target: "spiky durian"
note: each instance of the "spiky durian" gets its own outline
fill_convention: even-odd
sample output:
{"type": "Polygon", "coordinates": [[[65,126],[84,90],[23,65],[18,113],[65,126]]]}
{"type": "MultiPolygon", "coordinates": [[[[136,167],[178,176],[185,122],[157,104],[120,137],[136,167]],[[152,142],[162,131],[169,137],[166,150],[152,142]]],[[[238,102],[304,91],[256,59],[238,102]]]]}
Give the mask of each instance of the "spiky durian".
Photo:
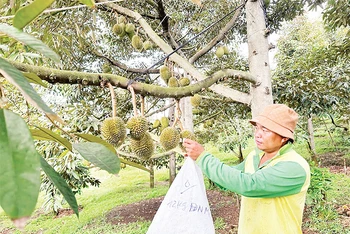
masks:
{"type": "Polygon", "coordinates": [[[152,48],[153,44],[151,41],[147,40],[144,42],[143,43],[143,48],[144,50],[148,50],[148,49],[152,48]]]}
{"type": "Polygon", "coordinates": [[[136,116],[132,117],[127,121],[126,126],[130,131],[130,137],[137,140],[140,140],[148,129],[148,122],[146,118],[142,116],[136,116]]]}
{"type": "Polygon", "coordinates": [[[192,111],[193,114],[198,115],[202,115],[203,111],[201,109],[193,108],[192,111]]]}
{"type": "Polygon", "coordinates": [[[126,135],[126,128],[124,122],[121,118],[117,117],[113,117],[115,118],[108,118],[104,120],[101,126],[101,130],[102,136],[106,141],[115,146],[119,146],[124,142],[126,135]]]}
{"type": "Polygon", "coordinates": [[[160,76],[167,84],[170,77],[171,77],[171,73],[169,68],[167,66],[163,66],[159,68],[160,72],[160,76]]]}
{"type": "Polygon", "coordinates": [[[127,23],[125,26],[125,32],[128,33],[134,33],[135,28],[134,24],[130,23],[127,23]]]}
{"type": "MultiPolygon", "coordinates": [[[[182,140],[183,142],[183,139],[188,139],[196,141],[197,140],[194,133],[189,130],[185,129],[186,130],[182,130],[180,133],[180,137],[182,140]]],[[[180,148],[182,148],[184,151],[184,146],[183,148],[181,141],[179,144],[180,148]]]]}
{"type": "Polygon", "coordinates": [[[193,107],[198,107],[200,105],[202,97],[201,99],[201,96],[198,94],[196,94],[190,98],[190,101],[193,107]]]}
{"type": "Polygon", "coordinates": [[[178,87],[179,85],[178,81],[176,77],[170,77],[168,81],[168,86],[171,87],[178,87]]]}
{"type": "Polygon", "coordinates": [[[143,48],[143,43],[140,37],[141,36],[135,35],[132,37],[132,45],[135,49],[140,50],[143,48]]]}
{"type": "Polygon", "coordinates": [[[161,123],[159,119],[156,119],[153,124],[152,128],[157,128],[161,126],[161,123]]]}
{"type": "Polygon", "coordinates": [[[210,120],[205,121],[204,123],[204,127],[207,128],[211,128],[213,126],[214,122],[211,118],[210,120]]]}
{"type": "Polygon", "coordinates": [[[227,46],[223,46],[224,52],[224,54],[229,54],[229,50],[227,46]]]}
{"type": "Polygon", "coordinates": [[[117,18],[118,23],[124,23],[124,25],[127,21],[126,17],[122,15],[117,18]]]}
{"type": "Polygon", "coordinates": [[[225,53],[224,49],[221,45],[220,47],[218,47],[215,53],[218,58],[221,58],[225,53]]]}
{"type": "Polygon", "coordinates": [[[194,134],[194,133],[189,130],[188,130],[184,129],[186,130],[181,131],[180,136],[183,140],[185,138],[187,139],[196,140],[196,138],[194,134]]]}
{"type": "Polygon", "coordinates": [[[169,126],[169,119],[167,117],[163,116],[163,118],[162,116],[160,120],[161,126],[160,131],[161,131],[167,127],[169,126]]]}
{"type": "Polygon", "coordinates": [[[155,146],[152,138],[148,132],[145,132],[143,136],[140,140],[132,139],[130,141],[130,145],[131,149],[137,157],[138,157],[143,160],[148,160],[153,154],[155,146]]]}
{"type": "Polygon", "coordinates": [[[181,77],[183,78],[180,78],[179,82],[180,86],[184,87],[182,86],[188,86],[190,83],[190,79],[186,77],[181,77]]]}
{"type": "Polygon", "coordinates": [[[112,69],[109,63],[104,63],[102,67],[103,73],[111,73],[112,71],[112,69]]]}
{"type": "Polygon", "coordinates": [[[167,127],[161,132],[160,137],[160,143],[163,148],[168,151],[176,147],[180,142],[180,132],[174,127],[167,127]]]}
{"type": "Polygon", "coordinates": [[[113,30],[114,33],[121,37],[122,37],[126,34],[125,31],[125,24],[123,23],[119,23],[114,25],[112,30],[113,30]]]}

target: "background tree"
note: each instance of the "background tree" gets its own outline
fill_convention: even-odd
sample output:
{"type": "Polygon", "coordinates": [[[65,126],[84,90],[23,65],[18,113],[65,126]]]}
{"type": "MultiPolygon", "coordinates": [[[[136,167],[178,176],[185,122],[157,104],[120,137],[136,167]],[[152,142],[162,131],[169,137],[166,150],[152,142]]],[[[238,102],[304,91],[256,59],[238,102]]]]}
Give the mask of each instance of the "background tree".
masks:
{"type": "MultiPolygon", "coordinates": [[[[305,120],[301,123],[308,123],[309,127],[305,126],[304,129],[312,129],[312,122],[310,121],[313,116],[324,116],[331,117],[334,123],[334,118],[342,120],[342,123],[335,123],[336,126],[340,125],[342,129],[346,130],[349,123],[349,105],[348,101],[350,97],[349,86],[349,68],[348,57],[346,53],[340,54],[332,45],[341,44],[347,36],[349,28],[339,28],[331,32],[325,30],[323,23],[319,21],[311,22],[305,17],[298,17],[284,27],[282,35],[278,42],[278,52],[276,56],[277,66],[274,72],[273,77],[274,83],[273,88],[276,93],[276,101],[286,103],[297,110],[305,120]]],[[[312,140],[313,132],[309,132],[310,145],[315,154],[315,149],[312,145],[313,139],[312,140]]]]}

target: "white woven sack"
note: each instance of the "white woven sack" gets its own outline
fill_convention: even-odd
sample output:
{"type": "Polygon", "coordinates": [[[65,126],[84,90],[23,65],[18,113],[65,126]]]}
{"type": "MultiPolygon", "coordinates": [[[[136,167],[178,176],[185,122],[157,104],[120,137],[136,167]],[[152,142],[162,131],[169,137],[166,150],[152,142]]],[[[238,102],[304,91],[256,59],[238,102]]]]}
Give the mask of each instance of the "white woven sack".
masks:
{"type": "Polygon", "coordinates": [[[202,173],[200,169],[190,157],[186,157],[184,164],[170,187],[155,216],[146,234],[214,234],[215,232],[214,226],[207,197],[202,173]]]}

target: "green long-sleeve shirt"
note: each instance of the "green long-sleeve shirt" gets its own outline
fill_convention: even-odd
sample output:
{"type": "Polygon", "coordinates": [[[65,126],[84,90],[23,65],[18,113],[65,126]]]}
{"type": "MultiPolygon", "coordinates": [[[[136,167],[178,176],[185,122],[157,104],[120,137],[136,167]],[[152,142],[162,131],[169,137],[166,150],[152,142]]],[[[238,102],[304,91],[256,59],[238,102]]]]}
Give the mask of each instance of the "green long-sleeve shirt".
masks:
{"type": "Polygon", "coordinates": [[[249,154],[243,162],[235,167],[231,167],[222,163],[210,153],[205,152],[197,159],[197,163],[202,170],[204,174],[214,182],[227,189],[242,195],[239,225],[239,233],[246,234],[257,233],[255,234],[292,233],[290,234],[302,233],[301,228],[302,217],[307,190],[310,183],[310,170],[307,161],[293,150],[293,144],[287,144],[281,148],[277,155],[259,167],[260,160],[264,153],[257,149],[249,154]]]}

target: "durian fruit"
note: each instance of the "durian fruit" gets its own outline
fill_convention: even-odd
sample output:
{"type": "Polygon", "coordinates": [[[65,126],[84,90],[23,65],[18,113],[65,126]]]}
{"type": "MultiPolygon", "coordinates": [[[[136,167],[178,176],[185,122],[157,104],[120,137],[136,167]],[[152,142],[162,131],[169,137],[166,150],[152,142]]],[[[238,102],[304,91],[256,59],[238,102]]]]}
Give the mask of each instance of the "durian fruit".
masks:
{"type": "Polygon", "coordinates": [[[192,111],[193,114],[196,115],[202,115],[203,111],[201,109],[193,108],[192,111]]]}
{"type": "Polygon", "coordinates": [[[149,40],[147,40],[143,42],[143,49],[146,50],[147,50],[153,47],[153,43],[149,40]]]}
{"type": "Polygon", "coordinates": [[[218,47],[215,53],[218,58],[221,58],[225,53],[224,49],[221,45],[220,47],[218,47]]]}
{"type": "Polygon", "coordinates": [[[112,71],[112,69],[109,63],[104,63],[102,67],[103,73],[111,73],[112,71]]]}
{"type": "Polygon", "coordinates": [[[167,84],[170,77],[171,77],[171,73],[169,68],[168,67],[164,65],[165,66],[160,67],[160,76],[167,84]]]}
{"type": "Polygon", "coordinates": [[[152,138],[148,132],[145,132],[143,136],[140,140],[132,139],[130,139],[130,145],[131,149],[137,157],[138,157],[143,160],[148,160],[153,154],[155,147],[154,143],[152,138]]]}
{"type": "Polygon", "coordinates": [[[182,77],[181,79],[180,77],[179,83],[181,87],[186,86],[188,86],[190,83],[190,79],[187,77],[182,77]]]}
{"type": "Polygon", "coordinates": [[[178,87],[179,85],[178,81],[176,77],[170,77],[168,81],[168,86],[171,87],[178,87]]]}
{"type": "Polygon", "coordinates": [[[125,35],[125,24],[123,23],[117,23],[119,24],[115,24],[112,29],[113,32],[119,36],[122,37],[125,35]]]}
{"type": "Polygon", "coordinates": [[[113,117],[115,118],[108,118],[104,120],[101,126],[101,133],[103,138],[108,142],[116,147],[121,145],[124,141],[126,137],[126,128],[124,122],[121,118],[117,117],[113,117]]]}
{"type": "Polygon", "coordinates": [[[190,101],[193,107],[198,107],[200,105],[202,98],[199,94],[196,94],[190,98],[190,101]]]}
{"type": "Polygon", "coordinates": [[[160,120],[161,126],[160,131],[161,131],[167,127],[169,126],[169,119],[167,117],[163,116],[163,118],[162,116],[160,120]]]}
{"type": "Polygon", "coordinates": [[[134,33],[135,28],[134,24],[130,23],[127,23],[125,26],[125,32],[131,34],[129,33],[134,33]]]}
{"type": "Polygon", "coordinates": [[[143,43],[141,39],[138,35],[134,35],[132,38],[132,45],[135,49],[140,50],[143,48],[143,43]]]}
{"type": "Polygon", "coordinates": [[[181,147],[184,151],[185,150],[184,147],[183,147],[181,142],[183,142],[183,139],[188,139],[192,140],[197,141],[194,133],[189,130],[185,130],[187,129],[183,130],[180,133],[180,138],[182,139],[180,143],[179,142],[180,149],[181,147]]]}
{"type": "Polygon", "coordinates": [[[167,151],[172,149],[176,147],[180,142],[180,132],[174,127],[167,127],[161,132],[160,137],[160,143],[163,148],[167,151]]]}
{"type": "Polygon", "coordinates": [[[229,50],[227,46],[225,46],[227,45],[223,46],[224,52],[224,54],[229,54],[229,50]]]}
{"type": "Polygon", "coordinates": [[[125,23],[123,24],[127,23],[127,20],[125,16],[122,15],[117,18],[118,23],[125,23]]]}
{"type": "Polygon", "coordinates": [[[189,130],[185,130],[187,129],[183,130],[180,132],[180,137],[183,139],[190,139],[196,141],[196,137],[195,137],[194,133],[189,130]]]}
{"type": "Polygon", "coordinates": [[[156,119],[153,124],[152,128],[154,129],[160,127],[161,125],[161,123],[159,119],[156,119]]]}
{"type": "Polygon", "coordinates": [[[205,121],[204,123],[204,127],[207,128],[211,128],[213,126],[214,122],[211,118],[210,120],[205,121]]]}
{"type": "Polygon", "coordinates": [[[148,129],[148,122],[146,118],[142,116],[136,116],[132,117],[127,121],[126,126],[130,131],[130,137],[136,140],[140,140],[148,129]]]}

